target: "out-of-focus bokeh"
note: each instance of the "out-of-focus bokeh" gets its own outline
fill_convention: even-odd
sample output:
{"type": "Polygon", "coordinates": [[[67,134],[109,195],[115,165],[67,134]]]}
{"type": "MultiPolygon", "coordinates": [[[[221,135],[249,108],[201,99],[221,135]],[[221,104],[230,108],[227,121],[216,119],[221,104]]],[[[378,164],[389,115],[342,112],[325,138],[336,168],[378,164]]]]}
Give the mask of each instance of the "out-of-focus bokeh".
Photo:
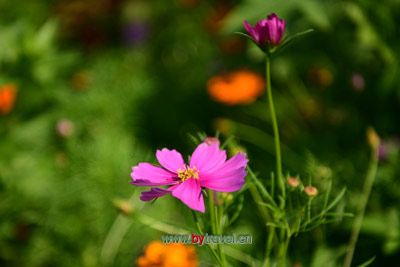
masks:
{"type": "MultiPolygon", "coordinates": [[[[190,211],[175,199],[168,197],[153,204],[139,202],[139,194],[142,189],[130,185],[131,167],[142,161],[155,162],[154,150],[165,147],[178,149],[187,156],[195,146],[190,136],[202,131],[212,137],[217,131],[223,139],[232,136],[247,150],[251,167],[267,177],[274,167],[274,145],[266,98],[262,90],[264,73],[263,54],[247,40],[234,32],[244,32],[242,24],[244,18],[253,23],[274,11],[286,21],[288,35],[311,28],[315,31],[298,39],[273,58],[272,67],[273,90],[281,133],[284,167],[292,175],[300,175],[318,185],[331,178],[336,192],[347,186],[346,200],[341,208],[353,213],[363,185],[369,156],[365,133],[369,126],[374,127],[382,140],[379,150],[380,165],[355,254],[355,264],[377,256],[371,266],[384,266],[400,261],[400,48],[400,2],[392,0],[333,1],[200,0],[44,0],[40,1],[0,0],[0,266],[36,267],[51,266],[135,266],[140,257],[146,258],[146,244],[159,239],[163,229],[171,224],[181,229],[192,224],[190,211]]],[[[335,266],[343,257],[353,218],[345,219],[294,239],[288,254],[296,266],[335,266]]],[[[236,248],[261,260],[265,235],[251,198],[245,194],[245,207],[235,225],[235,231],[253,235],[253,244],[236,248]]],[[[202,247],[190,250],[201,266],[211,266],[208,251],[202,247]]]]}

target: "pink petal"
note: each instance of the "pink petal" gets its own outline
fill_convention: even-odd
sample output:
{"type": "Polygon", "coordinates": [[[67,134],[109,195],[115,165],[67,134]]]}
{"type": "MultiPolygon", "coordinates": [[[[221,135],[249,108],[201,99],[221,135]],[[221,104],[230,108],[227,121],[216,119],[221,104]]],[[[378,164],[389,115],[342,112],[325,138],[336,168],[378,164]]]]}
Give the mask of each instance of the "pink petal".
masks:
{"type": "Polygon", "coordinates": [[[268,21],[268,27],[267,25],[269,37],[268,38],[272,45],[278,45],[282,39],[285,28],[285,21],[280,19],[275,13],[270,14],[267,19],[268,21]]]}
{"type": "Polygon", "coordinates": [[[219,149],[219,145],[215,143],[210,145],[205,143],[201,143],[194,151],[190,160],[190,168],[196,167],[199,171],[199,175],[211,173],[216,169],[220,168],[224,163],[226,159],[226,152],[219,149]]]}
{"type": "Polygon", "coordinates": [[[259,35],[255,29],[256,28],[253,28],[246,20],[242,22],[244,23],[243,24],[246,30],[256,43],[260,42],[259,41],[259,35]]]}
{"type": "Polygon", "coordinates": [[[161,150],[157,150],[156,155],[156,157],[158,161],[163,167],[172,172],[177,173],[177,169],[183,169],[185,164],[181,154],[175,150],[170,150],[165,148],[161,150]]]}
{"type": "Polygon", "coordinates": [[[216,170],[211,174],[204,176],[200,176],[200,182],[201,186],[217,191],[224,192],[231,192],[239,190],[243,185],[245,181],[244,179],[246,175],[246,166],[248,161],[244,153],[239,153],[224,163],[220,168],[216,170]]]}
{"type": "Polygon", "coordinates": [[[149,191],[142,192],[140,198],[143,201],[150,201],[154,199],[165,195],[171,193],[171,191],[167,189],[159,188],[151,188],[151,190],[149,191]]]}
{"type": "Polygon", "coordinates": [[[275,20],[275,19],[279,20],[279,18],[276,13],[272,13],[268,15],[267,18],[269,20],[275,20]]]}
{"type": "Polygon", "coordinates": [[[139,163],[138,165],[132,168],[131,176],[133,181],[132,184],[142,186],[149,186],[170,185],[175,184],[180,181],[176,174],[155,166],[151,164],[147,163],[139,163]]]}
{"type": "Polygon", "coordinates": [[[178,185],[173,189],[172,190],[172,196],[173,196],[179,199],[185,204],[192,209],[195,210],[202,212],[205,212],[204,201],[200,185],[198,180],[191,178],[178,185]]]}
{"type": "Polygon", "coordinates": [[[255,30],[258,34],[259,38],[259,42],[260,44],[264,44],[268,43],[269,29],[268,27],[269,21],[265,19],[263,19],[258,22],[255,27],[255,30]]]}

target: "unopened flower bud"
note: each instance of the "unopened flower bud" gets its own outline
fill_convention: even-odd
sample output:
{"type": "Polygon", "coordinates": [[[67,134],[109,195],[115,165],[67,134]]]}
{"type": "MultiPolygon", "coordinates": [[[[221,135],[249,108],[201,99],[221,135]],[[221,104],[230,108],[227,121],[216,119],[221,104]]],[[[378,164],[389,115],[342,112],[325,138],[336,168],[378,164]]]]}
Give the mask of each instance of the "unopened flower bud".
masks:
{"type": "Polygon", "coordinates": [[[230,193],[222,192],[221,194],[221,198],[223,203],[231,203],[233,200],[233,195],[230,193]]]}
{"type": "Polygon", "coordinates": [[[380,139],[378,135],[375,130],[371,127],[370,126],[367,130],[367,140],[370,146],[373,150],[377,150],[379,146],[380,142],[380,139]]]}
{"type": "Polygon", "coordinates": [[[316,187],[309,185],[311,186],[306,186],[304,189],[305,194],[310,197],[314,197],[318,195],[318,191],[316,187]]]}
{"type": "Polygon", "coordinates": [[[218,144],[219,147],[220,143],[220,142],[218,138],[214,137],[208,137],[204,139],[204,143],[209,144],[207,145],[218,144]]]}
{"type": "Polygon", "coordinates": [[[242,153],[246,154],[247,153],[246,148],[243,147],[238,145],[236,145],[234,146],[229,149],[229,153],[232,155],[234,155],[238,153],[242,153]]]}
{"type": "Polygon", "coordinates": [[[131,203],[127,200],[123,199],[114,199],[113,202],[114,205],[118,210],[119,211],[125,215],[129,215],[133,213],[133,207],[131,203]]]}
{"type": "Polygon", "coordinates": [[[246,30],[249,34],[253,41],[261,47],[269,46],[271,47],[278,46],[281,42],[283,38],[284,33],[286,24],[284,20],[280,19],[276,14],[272,13],[265,19],[259,20],[253,28],[246,20],[243,23],[246,30]]]}
{"type": "Polygon", "coordinates": [[[287,182],[289,186],[289,187],[293,188],[297,188],[300,184],[300,180],[296,177],[288,177],[287,182]]]}

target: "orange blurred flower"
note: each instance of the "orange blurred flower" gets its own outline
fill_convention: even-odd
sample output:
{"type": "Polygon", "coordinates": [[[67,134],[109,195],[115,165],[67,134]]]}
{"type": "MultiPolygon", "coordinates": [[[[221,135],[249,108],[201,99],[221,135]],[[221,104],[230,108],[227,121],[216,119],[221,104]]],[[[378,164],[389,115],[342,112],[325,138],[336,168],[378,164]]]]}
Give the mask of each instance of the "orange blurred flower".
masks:
{"type": "Polygon", "coordinates": [[[223,2],[217,2],[212,8],[205,20],[205,26],[208,31],[212,34],[216,34],[221,30],[225,18],[233,8],[233,6],[234,5],[223,2]]]}
{"type": "Polygon", "coordinates": [[[139,257],[136,262],[137,266],[142,267],[198,267],[197,255],[195,251],[194,247],[178,243],[165,244],[160,241],[153,241],[148,244],[144,251],[144,255],[139,257]]]}
{"type": "Polygon", "coordinates": [[[89,87],[91,82],[92,82],[92,78],[91,73],[87,72],[89,71],[82,70],[73,74],[71,81],[73,88],[79,91],[82,91],[88,88],[89,87]]]}
{"type": "Polygon", "coordinates": [[[16,96],[16,85],[14,84],[5,84],[1,86],[0,87],[0,115],[3,115],[9,113],[12,109],[14,105],[16,96]]]}
{"type": "Polygon", "coordinates": [[[325,68],[312,68],[309,72],[309,77],[312,83],[318,87],[323,88],[329,87],[333,82],[334,81],[334,77],[332,73],[329,69],[325,68]]]}
{"type": "Polygon", "coordinates": [[[208,92],[212,98],[216,101],[224,103],[228,105],[244,104],[248,104],[254,102],[263,92],[264,84],[264,79],[259,75],[253,72],[245,70],[242,70],[223,75],[216,76],[210,79],[207,84],[208,92]]]}

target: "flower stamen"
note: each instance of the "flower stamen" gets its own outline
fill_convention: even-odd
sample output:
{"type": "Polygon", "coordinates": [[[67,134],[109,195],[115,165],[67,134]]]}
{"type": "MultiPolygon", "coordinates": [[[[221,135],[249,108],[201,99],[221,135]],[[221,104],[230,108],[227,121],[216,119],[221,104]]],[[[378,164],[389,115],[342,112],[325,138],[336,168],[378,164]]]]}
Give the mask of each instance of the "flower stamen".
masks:
{"type": "Polygon", "coordinates": [[[178,169],[177,174],[178,172],[178,178],[180,178],[181,182],[183,182],[188,179],[190,178],[197,179],[199,178],[199,171],[195,165],[192,169],[191,167],[185,166],[184,169],[178,169]]]}

